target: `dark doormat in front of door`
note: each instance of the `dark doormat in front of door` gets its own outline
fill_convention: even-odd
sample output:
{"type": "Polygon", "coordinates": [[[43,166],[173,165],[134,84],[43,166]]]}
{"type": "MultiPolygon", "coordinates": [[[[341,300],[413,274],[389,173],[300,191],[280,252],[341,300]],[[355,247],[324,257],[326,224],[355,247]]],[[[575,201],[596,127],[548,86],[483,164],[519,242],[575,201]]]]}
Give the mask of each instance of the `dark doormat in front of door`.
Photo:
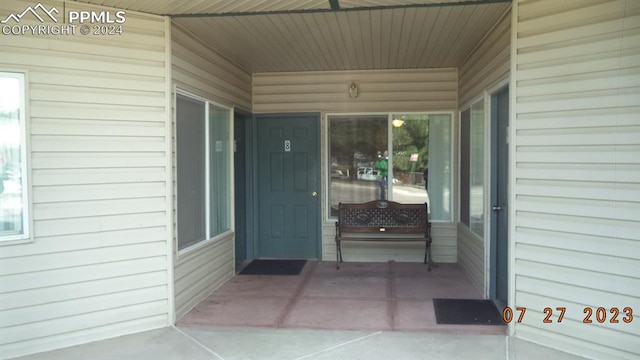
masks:
{"type": "Polygon", "coordinates": [[[433,301],[437,324],[482,325],[504,325],[501,314],[491,300],[459,299],[442,299],[434,298],[433,301]]]}
{"type": "Polygon", "coordinates": [[[305,260],[286,260],[258,259],[253,261],[242,270],[238,275],[299,275],[302,269],[305,265],[307,261],[305,260]]]}

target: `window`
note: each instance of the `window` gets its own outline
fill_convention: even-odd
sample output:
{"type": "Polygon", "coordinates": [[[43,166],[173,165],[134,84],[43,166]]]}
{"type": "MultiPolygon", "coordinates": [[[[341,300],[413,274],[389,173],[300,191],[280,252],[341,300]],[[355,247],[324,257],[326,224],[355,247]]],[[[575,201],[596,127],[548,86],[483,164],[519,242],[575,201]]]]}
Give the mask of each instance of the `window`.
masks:
{"type": "Polygon", "coordinates": [[[484,100],[480,100],[472,105],[470,108],[462,112],[461,121],[461,221],[469,226],[471,230],[480,236],[484,236],[484,193],[485,175],[484,171],[485,141],[485,115],[484,100]]]}
{"type": "Polygon", "coordinates": [[[30,235],[28,204],[28,193],[26,152],[25,77],[23,73],[0,72],[0,240],[4,241],[29,239],[30,235]]]}
{"type": "Polygon", "coordinates": [[[375,161],[382,157],[383,153],[388,147],[388,115],[376,115],[366,116],[329,116],[329,156],[331,160],[330,167],[330,192],[331,216],[337,216],[337,208],[339,203],[360,203],[374,200],[379,198],[380,184],[378,176],[378,170],[374,169],[375,161]]]}
{"type": "Polygon", "coordinates": [[[182,250],[232,230],[232,204],[231,200],[232,186],[231,113],[231,109],[179,91],[176,96],[177,190],[177,227],[178,249],[182,250]]]}
{"type": "Polygon", "coordinates": [[[429,203],[431,221],[451,221],[451,161],[452,114],[407,113],[402,114],[348,115],[328,115],[329,153],[329,217],[336,217],[339,202],[363,202],[379,199],[388,199],[394,201],[408,203],[429,203]]]}

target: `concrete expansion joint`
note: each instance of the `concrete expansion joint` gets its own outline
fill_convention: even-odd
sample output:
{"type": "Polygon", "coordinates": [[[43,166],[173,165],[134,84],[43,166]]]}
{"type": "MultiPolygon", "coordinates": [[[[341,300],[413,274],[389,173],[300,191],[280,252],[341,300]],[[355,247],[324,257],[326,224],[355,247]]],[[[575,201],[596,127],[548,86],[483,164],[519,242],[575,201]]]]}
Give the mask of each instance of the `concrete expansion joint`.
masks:
{"type": "Polygon", "coordinates": [[[382,333],[382,331],[379,331],[359,337],[342,343],[334,345],[325,349],[318,351],[293,359],[294,360],[299,360],[304,359],[321,354],[327,352],[334,350],[341,347],[361,341],[380,334],[382,333]]]}
{"type": "Polygon", "coordinates": [[[172,326],[172,328],[185,337],[206,351],[211,354],[217,359],[221,360],[225,360],[225,359],[213,350],[208,347],[193,337],[187,334],[175,326],[172,326]]]}

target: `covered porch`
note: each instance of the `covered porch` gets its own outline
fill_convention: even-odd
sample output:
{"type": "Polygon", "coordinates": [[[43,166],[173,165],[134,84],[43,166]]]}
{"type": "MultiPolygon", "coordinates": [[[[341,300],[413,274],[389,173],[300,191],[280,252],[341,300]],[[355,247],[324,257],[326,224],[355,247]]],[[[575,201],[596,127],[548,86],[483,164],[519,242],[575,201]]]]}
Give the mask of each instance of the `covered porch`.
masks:
{"type": "Polygon", "coordinates": [[[23,211],[0,230],[0,358],[10,358],[43,352],[27,358],[270,359],[375,358],[563,358],[563,353],[527,343],[523,339],[591,358],[625,359],[639,355],[640,321],[586,323],[584,309],[639,311],[640,217],[638,147],[640,1],[628,0],[431,0],[136,1],[107,0],[53,1],[12,0],[0,9],[6,31],[0,38],[0,78],[11,79],[18,102],[2,114],[20,125],[20,143],[4,147],[4,157],[14,170],[8,174],[0,208],[23,211]],[[354,245],[347,249],[349,263],[339,272],[333,268],[336,202],[355,194],[377,194],[372,177],[376,151],[389,152],[388,198],[412,202],[429,187],[435,271],[423,273],[421,246],[354,245]],[[439,297],[499,300],[504,306],[528,308],[525,320],[495,327],[452,327],[434,323],[432,302],[439,297]],[[122,14],[123,32],[117,36],[74,34],[13,34],[11,29],[54,27],[72,10],[95,14],[100,30],[108,15],[122,14]],[[297,278],[239,277],[236,271],[255,258],[307,258],[309,264],[297,278]],[[309,157],[297,157],[302,176],[263,176],[262,164],[274,164],[302,147],[307,145],[309,157]],[[305,203],[278,202],[281,179],[295,179],[303,190],[305,203]],[[305,135],[304,141],[290,143],[288,135],[270,142],[263,134],[277,134],[279,125],[291,134],[305,135]],[[303,257],[287,254],[300,237],[308,237],[303,257]],[[293,229],[296,236],[281,244],[282,232],[293,229]],[[395,119],[406,120],[403,132],[392,126],[395,119]],[[546,314],[567,307],[567,317],[546,314]],[[429,182],[421,185],[422,170],[429,170],[429,182]],[[415,134],[420,142],[403,141],[415,134]]]}
{"type": "Polygon", "coordinates": [[[412,360],[518,359],[531,360],[545,358],[561,360],[581,360],[585,358],[506,335],[506,325],[441,325],[436,323],[432,299],[438,297],[479,298],[482,294],[473,288],[456,264],[442,264],[430,273],[421,263],[343,263],[337,271],[334,262],[309,261],[297,276],[236,275],[186,315],[174,326],[23,357],[14,360],[83,360],[89,358],[99,360],[130,358],[145,360],[223,360],[256,359],[264,360],[341,359],[357,359],[386,360],[390,358],[412,360]]]}

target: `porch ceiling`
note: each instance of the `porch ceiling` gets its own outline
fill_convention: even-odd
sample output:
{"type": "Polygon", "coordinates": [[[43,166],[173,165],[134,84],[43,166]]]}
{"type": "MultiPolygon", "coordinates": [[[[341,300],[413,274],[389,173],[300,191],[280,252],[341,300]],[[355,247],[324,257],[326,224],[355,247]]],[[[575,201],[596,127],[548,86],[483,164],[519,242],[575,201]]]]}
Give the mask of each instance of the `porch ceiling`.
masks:
{"type": "Polygon", "coordinates": [[[459,67],[483,37],[510,7],[511,0],[432,0],[253,0],[249,1],[211,0],[80,0],[89,3],[163,15],[171,15],[176,24],[191,32],[228,59],[250,73],[263,72],[387,69],[431,68],[436,67],[459,67]]]}

